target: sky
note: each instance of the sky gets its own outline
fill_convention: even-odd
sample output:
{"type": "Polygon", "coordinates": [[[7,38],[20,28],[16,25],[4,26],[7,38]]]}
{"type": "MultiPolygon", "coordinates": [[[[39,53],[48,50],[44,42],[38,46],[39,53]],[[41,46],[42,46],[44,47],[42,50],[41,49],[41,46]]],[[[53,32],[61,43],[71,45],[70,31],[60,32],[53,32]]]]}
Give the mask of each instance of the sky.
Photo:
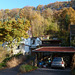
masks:
{"type": "Polygon", "coordinates": [[[58,1],[69,1],[67,0],[1,0],[0,3],[0,9],[11,9],[18,8],[22,8],[26,6],[32,6],[36,7],[40,4],[41,5],[46,5],[50,3],[52,3],[58,1]]]}

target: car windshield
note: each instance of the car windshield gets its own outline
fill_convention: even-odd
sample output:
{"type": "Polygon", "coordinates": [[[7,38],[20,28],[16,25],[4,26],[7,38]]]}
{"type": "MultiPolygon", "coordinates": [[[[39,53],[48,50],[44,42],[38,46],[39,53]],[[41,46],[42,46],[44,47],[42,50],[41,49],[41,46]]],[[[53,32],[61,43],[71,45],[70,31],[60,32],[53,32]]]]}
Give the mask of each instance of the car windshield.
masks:
{"type": "Polygon", "coordinates": [[[62,61],[62,59],[60,58],[54,58],[53,61],[62,61]]]}
{"type": "Polygon", "coordinates": [[[63,61],[61,59],[59,60],[60,59],[56,60],[56,59],[52,61],[63,61]]]}

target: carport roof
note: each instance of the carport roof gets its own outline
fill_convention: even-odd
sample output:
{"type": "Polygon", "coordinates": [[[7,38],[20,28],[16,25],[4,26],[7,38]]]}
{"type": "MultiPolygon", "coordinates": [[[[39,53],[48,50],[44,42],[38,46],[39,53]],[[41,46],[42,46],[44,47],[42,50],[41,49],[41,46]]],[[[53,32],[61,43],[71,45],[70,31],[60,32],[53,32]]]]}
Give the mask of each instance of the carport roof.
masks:
{"type": "Polygon", "coordinates": [[[54,53],[54,52],[67,53],[75,53],[75,49],[71,47],[43,47],[36,49],[31,52],[50,52],[54,53]]]}

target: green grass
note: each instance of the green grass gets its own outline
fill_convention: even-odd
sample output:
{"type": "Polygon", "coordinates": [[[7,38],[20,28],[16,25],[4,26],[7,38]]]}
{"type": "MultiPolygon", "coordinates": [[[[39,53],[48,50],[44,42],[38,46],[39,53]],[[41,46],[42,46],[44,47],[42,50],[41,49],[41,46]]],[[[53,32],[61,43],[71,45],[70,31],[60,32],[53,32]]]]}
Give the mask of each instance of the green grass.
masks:
{"type": "Polygon", "coordinates": [[[33,70],[37,69],[37,67],[29,65],[21,65],[19,69],[20,71],[20,72],[24,73],[25,72],[29,72],[33,70]]]}

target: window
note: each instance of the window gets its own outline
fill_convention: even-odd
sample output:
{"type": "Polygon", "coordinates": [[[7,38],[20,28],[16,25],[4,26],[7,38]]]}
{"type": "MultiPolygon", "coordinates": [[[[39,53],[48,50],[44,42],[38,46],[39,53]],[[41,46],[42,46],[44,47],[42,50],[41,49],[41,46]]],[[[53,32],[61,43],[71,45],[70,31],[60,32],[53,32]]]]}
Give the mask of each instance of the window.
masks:
{"type": "Polygon", "coordinates": [[[32,44],[35,44],[35,40],[33,40],[32,44]]]}

